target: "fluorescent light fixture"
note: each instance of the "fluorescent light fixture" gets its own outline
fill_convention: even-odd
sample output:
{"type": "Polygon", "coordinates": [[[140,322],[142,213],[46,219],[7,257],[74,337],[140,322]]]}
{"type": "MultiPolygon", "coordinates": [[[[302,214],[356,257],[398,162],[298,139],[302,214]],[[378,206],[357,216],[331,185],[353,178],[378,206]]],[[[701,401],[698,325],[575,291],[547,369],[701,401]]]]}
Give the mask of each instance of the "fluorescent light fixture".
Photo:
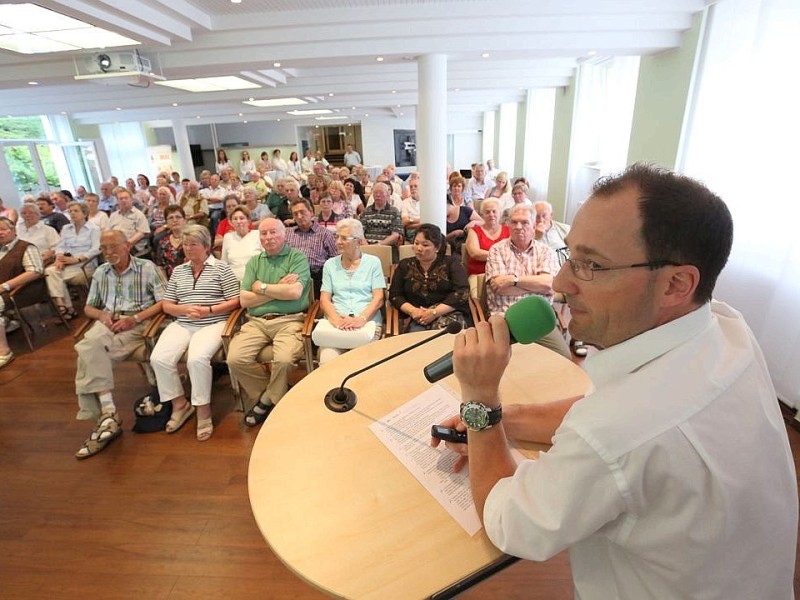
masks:
{"type": "Polygon", "coordinates": [[[99,28],[78,20],[30,3],[0,5],[0,48],[24,54],[31,54],[70,51],[106,47],[137,45],[139,42],[105,29],[99,28]]]}
{"type": "Polygon", "coordinates": [[[333,112],[332,110],[328,109],[310,109],[308,110],[298,110],[288,111],[287,114],[298,116],[303,116],[325,114],[329,114],[333,112]]]}
{"type": "Polygon", "coordinates": [[[223,91],[260,88],[261,86],[241,78],[234,76],[223,76],[219,77],[209,77],[190,79],[159,81],[156,82],[157,84],[182,90],[192,92],[206,92],[223,91]]]}
{"type": "Polygon", "coordinates": [[[247,101],[242,102],[244,103],[253,106],[261,108],[287,106],[304,105],[308,103],[305,100],[294,97],[288,97],[284,98],[274,98],[259,100],[250,99],[247,101]]]}
{"type": "Polygon", "coordinates": [[[350,118],[347,116],[318,116],[320,117],[315,117],[315,120],[323,121],[332,120],[346,120],[350,118]]]}

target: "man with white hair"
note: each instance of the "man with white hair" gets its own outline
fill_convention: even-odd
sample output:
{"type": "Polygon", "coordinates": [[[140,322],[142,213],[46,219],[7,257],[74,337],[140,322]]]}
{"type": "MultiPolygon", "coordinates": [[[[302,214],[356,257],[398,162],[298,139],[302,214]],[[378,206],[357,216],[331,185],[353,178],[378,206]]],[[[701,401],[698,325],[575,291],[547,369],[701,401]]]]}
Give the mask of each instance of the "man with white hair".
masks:
{"type": "Polygon", "coordinates": [[[547,245],[554,250],[558,250],[566,246],[565,239],[570,229],[569,225],[552,220],[553,207],[549,202],[541,200],[534,203],[536,219],[535,230],[535,239],[547,245]]]}

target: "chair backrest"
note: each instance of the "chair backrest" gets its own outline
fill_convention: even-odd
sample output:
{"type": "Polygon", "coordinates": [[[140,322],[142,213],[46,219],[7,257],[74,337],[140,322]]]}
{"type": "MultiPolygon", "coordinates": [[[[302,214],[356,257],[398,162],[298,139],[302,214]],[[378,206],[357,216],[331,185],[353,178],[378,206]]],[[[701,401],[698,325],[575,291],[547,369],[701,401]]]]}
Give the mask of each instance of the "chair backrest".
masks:
{"type": "Polygon", "coordinates": [[[390,275],[392,264],[392,247],[378,244],[374,244],[372,245],[361,245],[361,251],[365,254],[369,254],[377,257],[380,259],[384,277],[388,279],[390,275]]]}
{"type": "Polygon", "coordinates": [[[398,247],[398,257],[400,261],[406,258],[414,257],[413,244],[406,244],[398,247]]]}
{"type": "Polygon", "coordinates": [[[43,274],[19,288],[11,295],[14,304],[18,309],[42,303],[49,302],[50,297],[46,283],[45,277],[43,274]]]}

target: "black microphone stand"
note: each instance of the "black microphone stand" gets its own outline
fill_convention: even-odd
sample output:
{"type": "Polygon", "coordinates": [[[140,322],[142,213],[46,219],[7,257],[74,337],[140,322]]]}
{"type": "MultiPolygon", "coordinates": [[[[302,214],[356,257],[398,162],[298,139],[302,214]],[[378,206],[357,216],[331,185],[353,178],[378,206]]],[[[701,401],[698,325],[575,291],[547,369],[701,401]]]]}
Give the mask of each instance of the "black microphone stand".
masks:
{"type": "Polygon", "coordinates": [[[343,381],[340,387],[331,389],[325,396],[324,401],[327,408],[334,412],[346,412],[354,408],[357,402],[357,397],[354,391],[345,387],[346,382],[353,377],[378,366],[403,354],[411,351],[422,345],[432,341],[447,334],[456,334],[463,328],[459,322],[451,322],[443,329],[434,335],[423,340],[348,375],[343,381]]]}

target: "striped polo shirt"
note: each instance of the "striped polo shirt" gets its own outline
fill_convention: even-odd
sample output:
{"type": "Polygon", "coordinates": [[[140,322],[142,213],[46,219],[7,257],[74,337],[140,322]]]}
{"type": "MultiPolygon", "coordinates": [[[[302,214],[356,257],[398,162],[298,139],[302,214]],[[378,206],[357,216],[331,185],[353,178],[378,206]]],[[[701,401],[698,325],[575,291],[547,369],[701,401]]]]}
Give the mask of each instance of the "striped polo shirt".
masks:
{"type": "MultiPolygon", "coordinates": [[[[217,259],[212,254],[205,261],[202,270],[195,280],[190,261],[175,267],[168,283],[164,299],[178,304],[189,305],[211,306],[238,297],[240,290],[239,281],[229,265],[217,259]]],[[[227,320],[228,314],[212,314],[198,319],[192,319],[187,316],[177,317],[176,321],[199,327],[227,320]]]]}

